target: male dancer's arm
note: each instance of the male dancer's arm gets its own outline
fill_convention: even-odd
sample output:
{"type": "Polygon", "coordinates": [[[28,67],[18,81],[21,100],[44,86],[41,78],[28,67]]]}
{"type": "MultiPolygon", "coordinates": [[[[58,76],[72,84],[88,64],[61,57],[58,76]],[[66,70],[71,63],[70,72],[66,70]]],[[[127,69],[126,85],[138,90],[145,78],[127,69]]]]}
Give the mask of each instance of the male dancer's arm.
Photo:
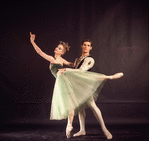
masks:
{"type": "MultiPolygon", "coordinates": [[[[93,58],[91,57],[86,57],[83,62],[81,66],[77,69],[66,68],[65,70],[68,71],[77,71],[82,70],[86,71],[90,69],[94,66],[95,62],[93,58]]],[[[76,66],[76,63],[74,63],[74,66],[76,66]]]]}
{"type": "Polygon", "coordinates": [[[92,68],[94,66],[95,62],[93,58],[92,57],[88,57],[86,58],[85,58],[82,64],[79,69],[82,70],[88,70],[92,68]]]}

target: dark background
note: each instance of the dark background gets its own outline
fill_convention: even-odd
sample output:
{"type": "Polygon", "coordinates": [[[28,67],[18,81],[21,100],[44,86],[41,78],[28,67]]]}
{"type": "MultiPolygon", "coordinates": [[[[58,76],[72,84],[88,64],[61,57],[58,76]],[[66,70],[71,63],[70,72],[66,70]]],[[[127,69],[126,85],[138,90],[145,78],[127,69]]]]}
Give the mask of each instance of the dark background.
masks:
{"type": "MultiPolygon", "coordinates": [[[[30,122],[50,123],[49,119],[50,113],[50,107],[55,79],[49,70],[49,62],[45,60],[36,53],[29,40],[29,32],[36,34],[36,43],[44,52],[50,55],[54,55],[53,51],[60,40],[68,42],[71,47],[69,52],[63,57],[69,61],[74,62],[75,58],[80,56],[81,52],[80,44],[82,40],[88,38],[93,40],[93,49],[91,53],[95,60],[95,65],[93,71],[109,75],[119,72],[124,72],[124,77],[120,79],[107,81],[98,98],[96,103],[101,110],[104,118],[107,123],[117,124],[132,123],[149,123],[149,96],[148,92],[149,86],[149,59],[148,36],[148,11],[147,0],[142,0],[133,2],[128,0],[62,0],[40,1],[34,1],[0,1],[0,23],[1,27],[0,34],[0,59],[1,63],[0,82],[1,86],[0,111],[0,123],[9,122],[19,122],[23,123],[30,122]]],[[[87,122],[96,122],[91,110],[89,108],[86,110],[87,114],[87,122]]],[[[75,122],[79,120],[76,117],[75,122]]]]}

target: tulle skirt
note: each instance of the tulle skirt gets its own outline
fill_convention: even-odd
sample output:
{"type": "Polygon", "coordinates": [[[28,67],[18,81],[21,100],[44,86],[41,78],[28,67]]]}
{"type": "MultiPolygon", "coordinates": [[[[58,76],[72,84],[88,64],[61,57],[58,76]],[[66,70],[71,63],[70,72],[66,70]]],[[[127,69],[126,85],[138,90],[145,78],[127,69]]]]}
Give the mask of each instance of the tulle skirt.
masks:
{"type": "Polygon", "coordinates": [[[57,75],[56,81],[54,87],[52,100],[50,118],[52,120],[59,120],[66,119],[71,111],[74,110],[76,115],[76,113],[82,108],[82,105],[84,108],[87,107],[89,102],[94,99],[95,100],[96,100],[100,91],[104,84],[105,80],[105,75],[98,73],[86,71],[78,70],[80,71],[75,70],[77,71],[66,71],[62,73],[57,75]]]}

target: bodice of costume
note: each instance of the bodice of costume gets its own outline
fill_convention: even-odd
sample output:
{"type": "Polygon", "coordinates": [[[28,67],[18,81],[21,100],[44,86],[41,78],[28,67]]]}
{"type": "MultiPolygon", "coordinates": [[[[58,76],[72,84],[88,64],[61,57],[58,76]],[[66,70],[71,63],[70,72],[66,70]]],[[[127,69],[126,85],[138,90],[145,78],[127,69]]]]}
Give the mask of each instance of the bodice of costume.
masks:
{"type": "Polygon", "coordinates": [[[64,67],[60,64],[52,64],[51,62],[50,67],[51,72],[55,78],[57,77],[56,72],[57,74],[58,70],[63,68],[64,67]]]}

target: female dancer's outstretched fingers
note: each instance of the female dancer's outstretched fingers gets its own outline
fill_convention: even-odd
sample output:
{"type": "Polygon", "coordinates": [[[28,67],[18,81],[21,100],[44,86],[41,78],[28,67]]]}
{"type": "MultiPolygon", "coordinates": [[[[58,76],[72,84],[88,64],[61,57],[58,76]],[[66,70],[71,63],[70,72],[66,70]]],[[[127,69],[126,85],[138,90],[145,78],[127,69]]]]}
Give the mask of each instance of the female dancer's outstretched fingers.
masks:
{"type": "Polygon", "coordinates": [[[32,34],[30,31],[30,41],[33,42],[34,42],[35,38],[35,34],[32,34]]]}

